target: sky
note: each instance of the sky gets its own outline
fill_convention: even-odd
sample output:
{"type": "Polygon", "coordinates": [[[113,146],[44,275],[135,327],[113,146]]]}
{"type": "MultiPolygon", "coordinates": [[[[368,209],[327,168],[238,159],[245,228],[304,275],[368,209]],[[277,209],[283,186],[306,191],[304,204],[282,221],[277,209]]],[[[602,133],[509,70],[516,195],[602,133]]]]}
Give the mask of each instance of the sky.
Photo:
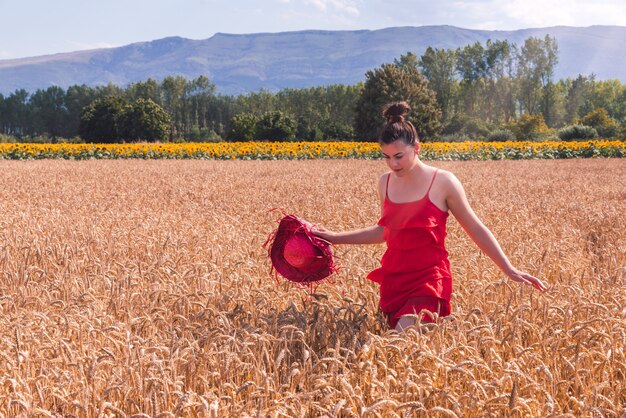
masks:
{"type": "Polygon", "coordinates": [[[399,26],[449,25],[470,29],[511,30],[562,25],[571,26],[611,25],[626,26],[626,0],[289,0],[34,0],[0,0],[0,60],[35,56],[90,49],[114,47],[175,36],[198,40],[209,38],[217,32],[237,34],[307,30],[371,30],[399,26]]]}

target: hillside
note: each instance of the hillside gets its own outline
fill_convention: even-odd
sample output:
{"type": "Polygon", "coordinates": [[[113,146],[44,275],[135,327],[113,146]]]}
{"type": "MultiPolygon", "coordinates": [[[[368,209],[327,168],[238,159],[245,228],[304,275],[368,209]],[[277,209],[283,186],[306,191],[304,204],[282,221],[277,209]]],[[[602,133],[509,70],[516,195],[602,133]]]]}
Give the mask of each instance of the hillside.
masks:
{"type": "Polygon", "coordinates": [[[556,37],[559,48],[559,63],[556,68],[556,78],[575,77],[579,74],[595,74],[598,79],[618,79],[626,83],[626,26],[557,27],[503,31],[472,30],[449,26],[425,26],[421,27],[399,27],[376,30],[342,31],[306,31],[236,35],[219,33],[206,40],[195,40],[173,37],[114,48],[91,50],[11,60],[0,60],[0,93],[7,95],[21,87],[31,92],[54,84],[66,88],[73,84],[102,85],[110,82],[123,86],[131,82],[153,78],[159,80],[169,75],[181,75],[191,79],[204,74],[217,85],[218,92],[225,94],[239,94],[264,88],[273,91],[289,87],[296,88],[339,83],[353,84],[363,80],[365,72],[410,51],[420,56],[428,46],[439,48],[456,48],[472,43],[506,39],[521,46],[528,37],[543,37],[547,34],[556,37]]]}

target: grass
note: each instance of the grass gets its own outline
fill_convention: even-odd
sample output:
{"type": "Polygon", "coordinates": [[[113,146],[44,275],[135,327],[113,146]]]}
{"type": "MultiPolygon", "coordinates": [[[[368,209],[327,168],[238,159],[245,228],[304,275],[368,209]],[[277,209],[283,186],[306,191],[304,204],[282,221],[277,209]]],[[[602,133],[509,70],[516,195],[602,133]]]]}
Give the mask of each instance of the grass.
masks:
{"type": "Polygon", "coordinates": [[[350,160],[280,161],[0,161],[0,170],[0,360],[0,416],[226,417],[231,416],[624,416],[626,400],[626,250],[625,163],[622,159],[440,162],[433,164],[454,172],[465,185],[474,210],[492,230],[515,265],[540,277],[551,289],[543,295],[506,280],[451,219],[447,241],[454,276],[453,315],[427,335],[388,332],[377,312],[378,288],[364,277],[377,266],[384,246],[336,247],[341,270],[332,283],[322,283],[311,296],[299,287],[272,278],[263,242],[276,224],[275,206],[336,230],[370,225],[380,215],[374,184],[385,167],[382,161],[350,160]]]}

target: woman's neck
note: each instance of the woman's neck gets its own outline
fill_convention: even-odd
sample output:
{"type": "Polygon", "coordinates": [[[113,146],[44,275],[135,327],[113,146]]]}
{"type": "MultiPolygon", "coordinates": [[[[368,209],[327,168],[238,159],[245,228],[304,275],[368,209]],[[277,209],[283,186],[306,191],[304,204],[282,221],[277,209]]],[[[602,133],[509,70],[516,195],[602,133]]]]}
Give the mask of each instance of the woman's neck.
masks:
{"type": "Polygon", "coordinates": [[[417,178],[421,175],[424,170],[425,164],[421,161],[417,155],[415,155],[414,159],[413,164],[408,171],[409,171],[410,176],[405,177],[405,179],[409,181],[413,178],[417,178]]]}

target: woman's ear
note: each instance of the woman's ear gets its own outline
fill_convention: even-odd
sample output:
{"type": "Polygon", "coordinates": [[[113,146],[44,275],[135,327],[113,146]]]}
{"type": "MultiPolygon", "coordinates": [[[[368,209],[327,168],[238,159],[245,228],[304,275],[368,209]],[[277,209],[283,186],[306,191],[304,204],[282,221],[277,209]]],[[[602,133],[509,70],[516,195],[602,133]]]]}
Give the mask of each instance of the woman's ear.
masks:
{"type": "Polygon", "coordinates": [[[418,155],[419,157],[420,153],[421,143],[419,142],[417,142],[415,146],[415,151],[416,155],[418,155]]]}

